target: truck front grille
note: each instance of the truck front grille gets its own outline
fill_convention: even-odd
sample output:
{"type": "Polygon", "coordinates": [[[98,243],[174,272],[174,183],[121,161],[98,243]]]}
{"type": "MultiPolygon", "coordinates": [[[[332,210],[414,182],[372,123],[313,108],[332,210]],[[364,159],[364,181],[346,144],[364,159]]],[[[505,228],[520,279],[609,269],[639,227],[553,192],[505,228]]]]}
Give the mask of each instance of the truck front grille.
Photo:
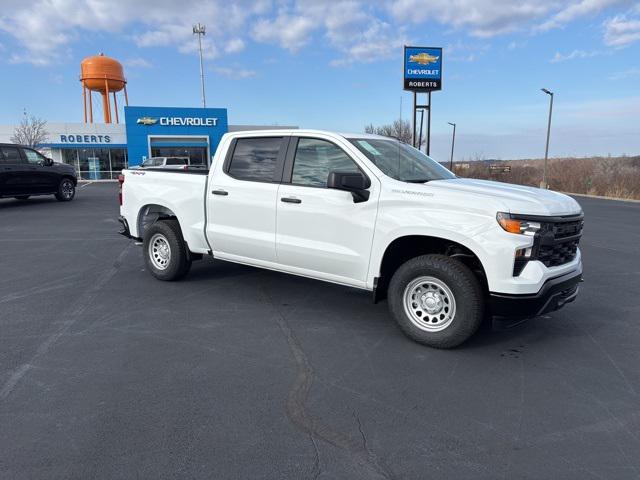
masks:
{"type": "Polygon", "coordinates": [[[550,267],[559,266],[572,261],[576,257],[579,240],[573,240],[573,241],[547,246],[541,246],[538,253],[538,260],[542,262],[545,266],[550,267]]]}
{"type": "Polygon", "coordinates": [[[521,217],[525,219],[541,223],[541,229],[534,235],[534,243],[530,257],[515,262],[513,276],[519,275],[528,261],[533,260],[538,260],[548,267],[560,266],[570,262],[575,259],[584,224],[583,214],[565,217],[521,217]]]}

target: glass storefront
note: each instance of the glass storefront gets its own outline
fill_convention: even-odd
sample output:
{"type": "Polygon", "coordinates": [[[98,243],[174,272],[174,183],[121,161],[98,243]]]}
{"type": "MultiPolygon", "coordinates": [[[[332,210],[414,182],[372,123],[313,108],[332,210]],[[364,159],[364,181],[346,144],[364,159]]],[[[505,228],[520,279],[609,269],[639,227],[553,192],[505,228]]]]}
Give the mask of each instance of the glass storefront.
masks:
{"type": "Polygon", "coordinates": [[[127,168],[127,154],[126,149],[122,148],[108,149],[110,148],[79,148],[61,149],[62,160],[66,163],[74,166],[78,174],[78,178],[82,180],[112,180],[117,178],[123,168],[127,168]]]}
{"type": "Polygon", "coordinates": [[[191,165],[207,165],[207,147],[191,146],[151,146],[151,157],[188,157],[191,165]]]}

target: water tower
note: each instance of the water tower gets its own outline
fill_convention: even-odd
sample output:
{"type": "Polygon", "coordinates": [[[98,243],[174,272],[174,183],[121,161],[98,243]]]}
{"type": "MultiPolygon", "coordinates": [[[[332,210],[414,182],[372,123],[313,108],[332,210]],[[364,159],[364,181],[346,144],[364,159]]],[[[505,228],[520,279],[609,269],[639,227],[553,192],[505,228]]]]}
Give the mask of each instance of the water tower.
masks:
{"type": "Polygon", "coordinates": [[[117,61],[100,53],[99,55],[87,57],[81,63],[81,70],[80,79],[83,89],[84,117],[84,122],[87,123],[87,109],[89,113],[89,122],[93,124],[92,96],[92,92],[99,92],[102,96],[104,119],[104,123],[112,123],[110,93],[113,97],[113,101],[116,123],[119,123],[118,110],[116,92],[124,90],[125,104],[128,105],[128,99],[124,74],[122,65],[117,61]],[[88,110],[87,107],[87,91],[88,93],[88,110]]]}

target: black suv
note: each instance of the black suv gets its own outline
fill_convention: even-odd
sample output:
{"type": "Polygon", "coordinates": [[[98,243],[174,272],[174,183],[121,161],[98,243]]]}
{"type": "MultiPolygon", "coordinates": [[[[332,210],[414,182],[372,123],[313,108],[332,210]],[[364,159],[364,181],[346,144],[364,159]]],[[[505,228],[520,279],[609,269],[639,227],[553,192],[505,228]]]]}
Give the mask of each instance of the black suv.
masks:
{"type": "Polygon", "coordinates": [[[48,158],[31,148],[13,144],[0,144],[0,197],[13,197],[24,201],[32,195],[43,195],[54,194],[59,201],[69,201],[74,198],[77,179],[74,167],[66,164],[54,163],[52,159],[48,158]]]}

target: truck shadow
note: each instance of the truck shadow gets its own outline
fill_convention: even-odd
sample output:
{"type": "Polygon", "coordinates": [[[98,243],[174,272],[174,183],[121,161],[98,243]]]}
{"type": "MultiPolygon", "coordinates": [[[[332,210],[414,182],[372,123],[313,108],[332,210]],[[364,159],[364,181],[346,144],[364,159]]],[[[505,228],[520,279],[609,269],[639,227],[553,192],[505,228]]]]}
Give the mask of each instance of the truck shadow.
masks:
{"type": "Polygon", "coordinates": [[[36,197],[26,200],[20,200],[12,198],[0,198],[0,208],[25,208],[48,203],[61,203],[52,196],[51,197],[45,196],[40,197],[36,197]]]}
{"type": "MultiPolygon", "coordinates": [[[[293,307],[302,305],[305,310],[316,309],[320,316],[337,328],[347,320],[352,328],[358,328],[357,323],[362,322],[363,329],[370,326],[365,323],[375,321],[379,327],[385,326],[378,331],[379,335],[395,335],[405,338],[389,312],[386,299],[374,304],[371,292],[269,270],[217,260],[205,259],[194,263],[190,273],[180,282],[198,284],[227,280],[245,290],[247,302],[258,302],[261,288],[265,289],[276,306],[293,307]],[[246,281],[238,280],[246,277],[246,281]]],[[[485,319],[476,334],[466,342],[452,351],[486,348],[496,344],[509,344],[536,329],[535,318],[506,328],[495,329],[490,318],[485,319]]],[[[413,344],[407,337],[406,341],[413,344]]]]}

